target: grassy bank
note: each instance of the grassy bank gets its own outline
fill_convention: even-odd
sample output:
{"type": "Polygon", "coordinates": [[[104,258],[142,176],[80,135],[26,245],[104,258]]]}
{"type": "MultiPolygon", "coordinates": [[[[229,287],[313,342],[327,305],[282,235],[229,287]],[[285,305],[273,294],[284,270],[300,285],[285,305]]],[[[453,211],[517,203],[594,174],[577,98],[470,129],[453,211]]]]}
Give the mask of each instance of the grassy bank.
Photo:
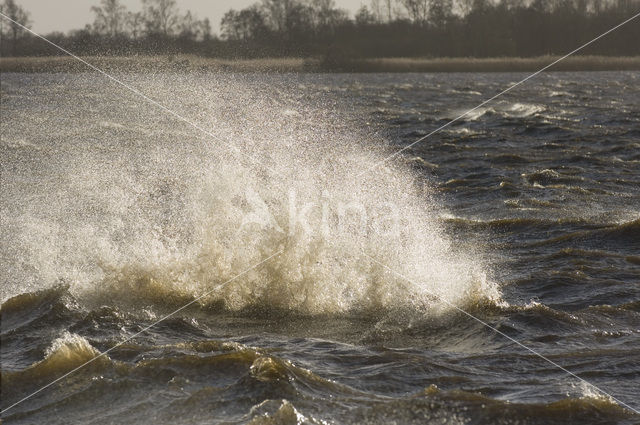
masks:
{"type": "MultiPolygon", "coordinates": [[[[91,56],[82,58],[98,68],[107,71],[128,71],[139,72],[162,71],[180,71],[255,72],[304,72],[308,66],[306,59],[294,58],[274,58],[238,60],[228,60],[185,55],[186,56],[137,56],[133,57],[115,56],[91,56]]],[[[54,56],[52,57],[12,57],[0,58],[0,72],[83,72],[91,69],[76,59],[68,56],[54,56]]]]}
{"type": "MultiPolygon", "coordinates": [[[[352,66],[354,72],[534,72],[555,61],[559,57],[547,56],[531,58],[437,58],[433,59],[411,58],[390,58],[368,59],[356,62],[352,66]]],[[[574,56],[564,59],[549,70],[558,71],[597,71],[620,70],[640,70],[640,57],[574,56]]]]}
{"type": "MultiPolygon", "coordinates": [[[[319,59],[295,58],[231,59],[208,58],[193,56],[157,56],[111,57],[100,56],[82,58],[101,69],[107,71],[132,71],[136,72],[179,71],[248,72],[533,72],[553,62],[557,57],[548,56],[531,58],[384,58],[333,61],[329,63],[319,59]]],[[[82,72],[90,69],[76,59],[67,56],[53,57],[10,57],[0,58],[0,72],[82,72]]],[[[572,56],[553,66],[550,70],[559,71],[596,71],[619,70],[640,70],[640,57],[572,56]]]]}

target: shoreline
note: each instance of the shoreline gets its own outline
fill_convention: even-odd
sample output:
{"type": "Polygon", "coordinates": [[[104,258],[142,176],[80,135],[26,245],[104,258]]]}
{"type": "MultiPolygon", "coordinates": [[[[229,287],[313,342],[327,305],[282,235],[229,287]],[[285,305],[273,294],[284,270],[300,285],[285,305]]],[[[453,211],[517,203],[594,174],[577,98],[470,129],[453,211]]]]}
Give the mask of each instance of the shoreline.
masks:
{"type": "MultiPolygon", "coordinates": [[[[155,55],[151,56],[86,56],[82,58],[98,68],[108,71],[141,72],[160,71],[261,73],[312,73],[335,72],[370,73],[443,72],[535,72],[556,60],[558,56],[545,56],[529,58],[504,57],[490,58],[376,58],[344,60],[337,62],[327,63],[318,58],[284,58],[230,59],[210,58],[191,55],[155,55]]],[[[38,73],[43,72],[85,72],[91,69],[86,65],[69,56],[51,56],[47,57],[8,57],[0,58],[0,72],[38,73]]],[[[640,56],[625,57],[607,56],[583,56],[575,55],[567,58],[552,67],[547,71],[640,71],[640,56]]]]}

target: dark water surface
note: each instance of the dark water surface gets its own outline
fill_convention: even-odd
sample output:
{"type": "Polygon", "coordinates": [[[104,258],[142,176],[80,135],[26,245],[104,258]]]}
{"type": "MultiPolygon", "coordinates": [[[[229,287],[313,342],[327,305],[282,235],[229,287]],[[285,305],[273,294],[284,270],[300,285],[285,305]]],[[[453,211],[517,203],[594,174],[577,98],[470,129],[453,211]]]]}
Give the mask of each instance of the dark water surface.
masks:
{"type": "Polygon", "coordinates": [[[640,416],[449,305],[456,305],[637,410],[640,404],[640,72],[552,73],[541,75],[403,153],[402,157],[367,172],[386,153],[405,146],[525,76],[520,74],[248,75],[120,75],[128,83],[210,132],[205,135],[99,76],[88,74],[2,74],[2,105],[1,356],[3,409],[207,291],[209,295],[1,415],[3,423],[366,424],[639,424],[640,416]],[[364,231],[355,220],[339,230],[310,236],[288,224],[293,190],[299,210],[305,200],[337,212],[350,201],[367,212],[364,231]],[[399,213],[402,230],[383,235],[376,232],[375,211],[385,208],[399,213]],[[272,213],[275,222],[248,224],[247,212],[262,206],[272,213]],[[243,272],[280,249],[285,253],[257,269],[243,272]],[[368,254],[412,280],[411,284],[368,258],[368,254]]]}

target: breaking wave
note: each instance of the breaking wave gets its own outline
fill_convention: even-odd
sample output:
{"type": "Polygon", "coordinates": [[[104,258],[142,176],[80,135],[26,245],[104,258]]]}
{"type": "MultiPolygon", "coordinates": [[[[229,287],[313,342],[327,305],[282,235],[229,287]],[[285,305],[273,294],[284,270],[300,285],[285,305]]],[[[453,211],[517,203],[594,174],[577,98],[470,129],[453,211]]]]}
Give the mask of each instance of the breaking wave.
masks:
{"type": "MultiPolygon", "coordinates": [[[[267,91],[228,80],[195,95],[198,84],[183,85],[182,98],[199,99],[192,107],[213,137],[202,140],[201,133],[163,118],[150,128],[146,116],[132,116],[126,107],[96,124],[96,132],[105,138],[82,144],[63,128],[46,129],[62,141],[62,146],[45,150],[52,166],[44,168],[38,184],[25,188],[14,182],[7,194],[14,206],[8,215],[3,241],[8,259],[3,275],[11,277],[2,294],[4,299],[28,288],[34,290],[66,281],[74,296],[86,303],[135,302],[184,302],[224,284],[201,301],[206,304],[217,303],[232,311],[254,306],[312,314],[343,312],[355,309],[406,308],[435,311],[447,307],[439,298],[459,304],[475,297],[499,298],[498,290],[489,282],[479,253],[459,251],[438,223],[440,206],[432,199],[430,187],[419,186],[410,168],[397,163],[370,169],[384,158],[385,151],[364,145],[365,136],[341,123],[338,115],[325,106],[293,102],[282,87],[267,91]],[[274,254],[273,258],[258,267],[252,267],[274,254]],[[394,275],[376,260],[398,273],[394,275]]],[[[160,88],[173,86],[161,81],[138,81],[147,91],[163,94],[160,88]]]]}

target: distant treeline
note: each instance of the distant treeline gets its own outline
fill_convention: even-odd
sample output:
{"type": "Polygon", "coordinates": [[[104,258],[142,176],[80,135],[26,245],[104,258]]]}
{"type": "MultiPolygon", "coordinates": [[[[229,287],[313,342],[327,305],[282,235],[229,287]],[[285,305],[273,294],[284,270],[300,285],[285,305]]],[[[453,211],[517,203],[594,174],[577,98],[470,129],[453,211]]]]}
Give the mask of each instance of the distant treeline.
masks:
{"type": "MultiPolygon", "coordinates": [[[[511,56],[526,57],[563,54],[590,40],[640,11],[640,0],[372,0],[352,17],[347,12],[336,7],[334,0],[263,0],[245,9],[227,11],[220,23],[220,36],[213,34],[209,19],[198,20],[193,13],[180,11],[175,0],[142,0],[141,12],[131,12],[118,0],[101,0],[92,10],[95,16],[94,22],[81,29],[64,34],[58,32],[45,35],[48,39],[79,55],[188,54],[225,58],[291,57],[320,57],[329,66],[339,66],[353,59],[380,57],[488,57],[511,56]]],[[[62,53],[4,18],[0,18],[1,31],[0,52],[2,56],[48,56],[62,53]]],[[[640,55],[640,19],[614,32],[583,51],[587,54],[627,56],[640,55]]],[[[27,26],[31,24],[28,13],[13,0],[3,0],[2,13],[27,26]]]]}

